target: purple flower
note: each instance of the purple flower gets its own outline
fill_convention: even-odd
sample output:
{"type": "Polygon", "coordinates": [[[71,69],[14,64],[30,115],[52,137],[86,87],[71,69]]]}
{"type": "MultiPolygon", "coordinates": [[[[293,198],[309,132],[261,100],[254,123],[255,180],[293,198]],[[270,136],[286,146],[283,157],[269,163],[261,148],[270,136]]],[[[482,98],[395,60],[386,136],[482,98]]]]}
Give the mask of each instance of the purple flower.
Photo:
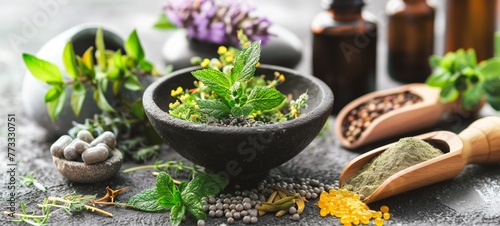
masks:
{"type": "Polygon", "coordinates": [[[261,40],[264,45],[271,35],[267,32],[271,23],[267,18],[251,16],[251,13],[255,10],[255,6],[246,1],[238,0],[170,0],[164,7],[166,13],[170,21],[177,26],[186,29],[188,37],[218,44],[226,44],[239,45],[239,41],[237,37],[238,30],[242,29],[244,33],[250,41],[261,40]]]}

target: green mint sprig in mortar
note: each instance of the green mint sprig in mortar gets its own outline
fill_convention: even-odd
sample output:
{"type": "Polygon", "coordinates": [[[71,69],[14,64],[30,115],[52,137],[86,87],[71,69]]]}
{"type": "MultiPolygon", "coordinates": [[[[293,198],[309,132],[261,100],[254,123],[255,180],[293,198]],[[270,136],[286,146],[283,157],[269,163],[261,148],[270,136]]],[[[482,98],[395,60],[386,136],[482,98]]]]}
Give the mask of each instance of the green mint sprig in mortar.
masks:
{"type": "Polygon", "coordinates": [[[441,88],[440,97],[442,102],[447,103],[455,101],[461,98],[460,102],[465,109],[470,110],[475,108],[483,98],[496,110],[500,110],[500,33],[496,33],[495,44],[496,57],[494,57],[478,63],[474,49],[467,49],[469,50],[460,49],[455,52],[448,52],[444,57],[436,56],[431,56],[429,61],[433,69],[433,73],[429,77],[426,82],[428,85],[441,88]]]}
{"type": "Polygon", "coordinates": [[[154,188],[145,190],[140,193],[135,195],[129,199],[127,206],[140,210],[150,212],[155,212],[169,210],[170,208],[170,223],[175,226],[180,224],[185,213],[188,213],[197,220],[206,219],[206,215],[203,209],[201,198],[208,196],[215,195],[227,186],[228,182],[223,178],[217,175],[211,174],[203,174],[196,177],[189,182],[182,182],[178,185],[175,184],[173,179],[166,172],[160,172],[156,179],[156,187],[154,188]]]}
{"type": "Polygon", "coordinates": [[[192,75],[199,81],[195,81],[195,89],[185,90],[181,87],[171,91],[171,95],[177,98],[176,102],[169,105],[169,114],[178,118],[190,121],[204,123],[213,119],[222,119],[231,117],[242,117],[267,122],[283,122],[300,116],[300,110],[307,107],[307,101],[308,97],[306,93],[302,94],[297,100],[287,100],[286,96],[276,89],[276,86],[285,81],[285,76],[276,71],[274,80],[265,80],[265,76],[255,76],[256,68],[259,64],[261,50],[260,41],[251,42],[244,41],[242,51],[235,51],[232,47],[229,52],[226,47],[220,46],[218,52],[221,58],[207,59],[201,60],[201,65],[204,69],[193,71],[192,75]],[[234,58],[232,54],[237,54],[234,58]]]}
{"type": "MultiPolygon", "coordinates": [[[[138,36],[135,30],[131,33],[125,43],[126,55],[119,50],[115,52],[105,49],[102,27],[97,30],[95,45],[97,51],[94,51],[94,47],[90,47],[84,52],[82,56],[76,56],[71,41],[66,43],[63,53],[63,61],[65,69],[70,79],[66,80],[58,67],[54,64],[27,53],[23,53],[23,59],[28,69],[33,75],[37,79],[48,84],[50,87],[45,95],[44,100],[47,104],[49,115],[54,122],[63,109],[66,98],[66,88],[71,87],[72,91],[70,103],[75,115],[79,115],[86,97],[87,87],[92,87],[93,91],[93,98],[98,107],[104,112],[111,112],[115,111],[106,98],[105,93],[108,87],[109,82],[112,82],[114,98],[118,98],[121,88],[124,87],[129,90],[134,91],[144,89],[139,81],[139,76],[152,75],[159,75],[152,63],[145,59],[145,55],[138,36]],[[93,55],[94,53],[97,62],[95,65],[93,55]]],[[[134,105],[138,108],[142,108],[142,104],[139,103],[134,105]]],[[[133,112],[141,112],[137,109],[133,112]]]]}

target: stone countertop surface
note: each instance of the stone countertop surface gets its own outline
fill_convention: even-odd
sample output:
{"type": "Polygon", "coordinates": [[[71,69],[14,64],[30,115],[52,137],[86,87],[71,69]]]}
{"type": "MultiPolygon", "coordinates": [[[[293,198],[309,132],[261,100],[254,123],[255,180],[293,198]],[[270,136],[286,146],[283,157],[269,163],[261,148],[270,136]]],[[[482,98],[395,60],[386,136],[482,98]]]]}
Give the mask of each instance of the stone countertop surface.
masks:
{"type": "MultiPolygon", "coordinates": [[[[41,24],[29,35],[23,34],[23,24],[31,20],[45,10],[42,1],[36,3],[26,0],[21,0],[14,2],[0,1],[0,33],[0,111],[3,118],[0,122],[0,146],[2,150],[0,157],[0,177],[2,181],[1,211],[7,210],[11,190],[7,189],[10,177],[7,155],[7,114],[16,114],[16,157],[17,162],[15,178],[33,172],[34,177],[48,189],[45,193],[30,187],[22,186],[18,179],[15,183],[16,208],[19,212],[19,202],[24,201],[29,211],[39,210],[35,205],[42,202],[45,197],[62,195],[73,192],[80,194],[95,194],[99,197],[104,195],[106,186],[117,188],[131,185],[131,188],[118,197],[119,201],[125,202],[133,195],[145,189],[153,188],[155,179],[149,170],[136,171],[131,173],[121,173],[109,181],[87,185],[70,182],[60,175],[54,165],[48,150],[55,138],[48,134],[39,126],[26,117],[21,102],[20,89],[25,70],[21,60],[21,52],[35,52],[48,40],[56,34],[80,23],[95,22],[107,24],[115,27],[125,34],[136,26],[144,44],[149,57],[159,66],[162,62],[157,46],[161,46],[171,32],[156,31],[151,27],[160,11],[161,2],[132,0],[121,1],[115,0],[81,2],[56,0],[46,2],[57,2],[58,9],[53,7],[46,23],[41,24]],[[11,41],[12,34],[22,36],[22,42],[16,43],[11,41]]],[[[467,165],[459,176],[451,180],[424,187],[376,202],[369,205],[372,209],[377,209],[382,205],[389,205],[392,218],[385,225],[500,225],[500,164],[488,165],[467,165]]],[[[344,166],[352,159],[360,154],[379,146],[398,139],[392,138],[352,151],[346,150],[340,146],[333,131],[334,117],[329,121],[330,127],[323,136],[319,136],[300,154],[288,162],[272,170],[271,174],[297,178],[313,178],[329,184],[338,178],[344,166]]],[[[258,0],[257,4],[263,13],[278,23],[290,29],[304,41],[304,56],[297,69],[304,73],[310,73],[310,35],[308,31],[309,22],[315,13],[320,11],[319,1],[281,0],[270,1],[258,0]],[[303,20],[288,20],[295,14],[302,14],[303,20]]],[[[104,209],[114,214],[113,219],[89,212],[80,212],[70,216],[61,210],[53,211],[48,225],[168,225],[168,213],[147,213],[125,208],[105,207],[104,209]]],[[[340,225],[339,220],[333,217],[319,217],[319,210],[315,204],[317,200],[308,202],[299,222],[295,222],[286,217],[277,218],[269,214],[259,218],[258,225],[340,225]]],[[[381,27],[379,42],[378,77],[378,90],[400,85],[389,79],[385,70],[385,41],[383,10],[384,0],[367,0],[367,8],[380,17],[381,27]]],[[[448,130],[459,133],[475,119],[467,120],[451,118],[431,128],[405,135],[415,135],[433,130],[448,130]]],[[[182,158],[164,144],[160,156],[161,160],[174,160],[182,158]]],[[[225,222],[225,218],[209,218],[206,225],[218,225],[225,222]]],[[[487,106],[482,111],[480,116],[500,115],[487,106]]],[[[2,214],[1,219],[2,225],[11,225],[10,218],[2,214]]],[[[135,166],[142,165],[129,161],[122,166],[122,170],[135,166]]],[[[442,20],[443,3],[438,6],[438,21],[442,20]]],[[[195,225],[194,220],[186,220],[185,224],[195,225]]],[[[437,32],[436,39],[442,38],[442,33],[437,32]]],[[[445,25],[438,23],[437,27],[445,25]]]]}

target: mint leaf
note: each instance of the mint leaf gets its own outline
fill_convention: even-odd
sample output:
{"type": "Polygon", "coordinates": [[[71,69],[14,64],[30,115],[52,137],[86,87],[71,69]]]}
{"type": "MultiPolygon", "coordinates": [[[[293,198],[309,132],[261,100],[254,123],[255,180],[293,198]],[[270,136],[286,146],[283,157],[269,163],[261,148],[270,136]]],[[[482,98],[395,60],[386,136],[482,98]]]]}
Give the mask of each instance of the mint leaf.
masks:
{"type": "Polygon", "coordinates": [[[440,87],[447,83],[448,78],[450,77],[449,72],[446,71],[441,68],[438,68],[427,78],[426,83],[428,85],[434,87],[440,87]]]}
{"type": "Polygon", "coordinates": [[[65,46],[64,50],[63,51],[63,63],[65,67],[69,77],[73,78],[77,78],[78,76],[78,72],[75,60],[75,55],[72,44],[70,41],[68,41],[65,46]]]}
{"type": "Polygon", "coordinates": [[[454,83],[448,83],[442,87],[440,94],[440,98],[442,102],[447,103],[451,102],[457,99],[459,95],[459,93],[456,89],[454,83]]]}
{"type": "Polygon", "coordinates": [[[241,116],[245,117],[249,115],[252,111],[253,110],[251,105],[246,105],[242,107],[235,107],[231,108],[231,114],[234,116],[241,116]]]}
{"type": "Polygon", "coordinates": [[[477,60],[476,53],[474,49],[468,49],[465,54],[466,62],[467,60],[466,65],[467,65],[471,67],[476,67],[477,65],[477,60]]]}
{"type": "Polygon", "coordinates": [[[202,206],[201,198],[196,195],[196,194],[188,192],[189,193],[183,193],[182,198],[182,200],[188,211],[196,220],[204,220],[206,219],[206,215],[203,209],[203,204],[202,206]]]}
{"type": "Polygon", "coordinates": [[[84,101],[86,96],[86,89],[81,82],[77,82],[77,80],[75,80],[75,82],[73,85],[73,91],[71,97],[71,105],[74,112],[76,116],[78,116],[80,112],[84,101]]]}
{"type": "Polygon", "coordinates": [[[208,174],[203,174],[196,177],[188,183],[181,193],[182,197],[188,193],[192,193],[199,197],[211,196],[218,193],[227,186],[228,182],[226,179],[218,175],[212,174],[206,173],[208,174]]]}
{"type": "Polygon", "coordinates": [[[178,200],[179,196],[179,192],[170,175],[164,172],[160,172],[156,179],[156,188],[159,194],[167,199],[172,200],[179,202],[181,200],[178,200]]]}
{"type": "Polygon", "coordinates": [[[128,55],[130,56],[139,62],[143,60],[145,55],[136,30],[134,29],[130,35],[129,36],[125,43],[125,49],[128,55]]]}
{"type": "Polygon", "coordinates": [[[107,68],[105,50],[105,45],[103,36],[103,32],[102,27],[99,27],[96,34],[96,40],[95,40],[97,51],[97,62],[99,67],[101,71],[106,71],[107,68]]]}
{"type": "Polygon", "coordinates": [[[259,60],[261,51],[261,44],[260,40],[253,42],[248,46],[243,48],[234,59],[234,66],[231,72],[231,82],[233,83],[237,81],[241,81],[243,82],[248,80],[254,76],[255,72],[256,66],[259,60]]]}
{"type": "Polygon", "coordinates": [[[216,93],[216,94],[225,99],[228,99],[229,95],[230,95],[229,90],[232,85],[229,80],[226,74],[224,74],[224,73],[211,68],[206,68],[208,69],[197,70],[192,72],[193,76],[197,79],[202,82],[216,93]]]}
{"type": "Polygon", "coordinates": [[[34,77],[43,82],[54,85],[55,84],[59,84],[63,83],[63,76],[61,72],[57,66],[47,61],[40,59],[33,55],[27,53],[23,53],[22,57],[28,69],[34,77]]]}
{"type": "Polygon", "coordinates": [[[498,111],[500,111],[500,97],[496,96],[487,95],[486,98],[487,101],[492,107],[493,108],[498,111]]]}
{"type": "Polygon", "coordinates": [[[248,99],[245,105],[250,105],[252,106],[254,110],[268,110],[276,107],[282,103],[286,98],[282,93],[275,89],[263,86],[257,86],[252,90],[248,97],[248,99]]]}
{"type": "Polygon", "coordinates": [[[166,208],[159,204],[157,201],[161,196],[157,191],[156,189],[148,189],[143,191],[142,192],[131,197],[128,202],[129,203],[127,204],[136,209],[149,212],[155,212],[162,211],[166,210],[166,208]]]}
{"type": "Polygon", "coordinates": [[[489,95],[492,96],[499,96],[500,98],[500,78],[498,78],[494,79],[486,80],[483,84],[484,91],[489,95]]]}
{"type": "Polygon", "coordinates": [[[180,224],[185,213],[185,206],[180,203],[179,203],[173,207],[172,208],[170,214],[170,223],[174,226],[176,226],[180,224]]]}
{"type": "Polygon", "coordinates": [[[500,76],[500,58],[493,58],[488,60],[487,60],[480,66],[478,70],[482,74],[485,79],[485,80],[494,79],[498,79],[500,76]]]}
{"type": "Polygon", "coordinates": [[[480,84],[476,84],[463,92],[462,95],[462,104],[464,108],[469,110],[472,109],[478,105],[483,95],[483,90],[481,85],[480,84]]]}
{"type": "Polygon", "coordinates": [[[217,119],[220,119],[228,116],[231,110],[227,105],[222,102],[218,100],[197,100],[196,102],[199,107],[200,112],[201,112],[210,116],[217,119]]]}
{"type": "Polygon", "coordinates": [[[434,68],[435,67],[439,67],[441,59],[442,59],[441,57],[436,55],[433,55],[429,57],[429,62],[430,66],[434,68]]]}

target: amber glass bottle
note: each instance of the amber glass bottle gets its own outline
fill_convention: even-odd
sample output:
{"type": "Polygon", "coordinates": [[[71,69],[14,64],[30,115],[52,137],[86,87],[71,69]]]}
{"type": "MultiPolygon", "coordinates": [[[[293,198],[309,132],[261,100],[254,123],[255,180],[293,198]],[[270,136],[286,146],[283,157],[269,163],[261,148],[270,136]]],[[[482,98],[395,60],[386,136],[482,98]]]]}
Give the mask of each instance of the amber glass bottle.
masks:
{"type": "Polygon", "coordinates": [[[336,114],[348,103],[354,99],[375,89],[376,60],[377,28],[374,17],[367,18],[365,13],[362,14],[363,0],[324,0],[327,10],[316,15],[311,24],[313,36],[313,75],[323,80],[333,91],[335,100],[332,113],[336,114]]]}
{"type": "Polygon", "coordinates": [[[475,48],[478,60],[484,60],[493,57],[494,53],[494,34],[496,26],[496,12],[498,0],[447,0],[447,10],[445,52],[454,51],[460,48],[475,48]]]}
{"type": "Polygon", "coordinates": [[[405,83],[424,82],[431,72],[428,59],[433,53],[434,37],[434,25],[435,11],[433,7],[429,6],[425,0],[389,0],[386,5],[386,9],[388,16],[388,70],[389,74],[394,80],[405,83]]]}

